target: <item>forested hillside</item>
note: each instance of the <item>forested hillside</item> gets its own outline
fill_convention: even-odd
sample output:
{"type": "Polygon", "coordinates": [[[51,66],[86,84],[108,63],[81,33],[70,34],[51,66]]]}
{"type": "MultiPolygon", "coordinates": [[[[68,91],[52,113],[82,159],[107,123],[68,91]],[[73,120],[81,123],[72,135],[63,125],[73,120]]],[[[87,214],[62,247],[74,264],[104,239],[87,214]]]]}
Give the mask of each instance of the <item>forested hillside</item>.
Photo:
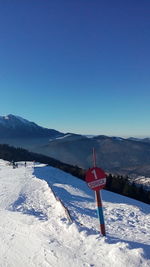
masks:
{"type": "MultiPolygon", "coordinates": [[[[58,168],[75,176],[79,178],[84,180],[85,178],[85,173],[87,171],[77,166],[73,166],[68,164],[66,164],[54,159],[40,154],[32,153],[24,149],[19,148],[15,148],[7,145],[0,145],[0,158],[11,162],[24,161],[34,161],[47,164],[54,167],[58,168]]],[[[123,195],[133,198],[146,203],[150,203],[150,191],[147,190],[142,184],[137,186],[130,178],[129,176],[123,176],[119,175],[107,174],[107,179],[106,188],[104,189],[123,195]]]]}
{"type": "Polygon", "coordinates": [[[50,157],[45,156],[40,154],[30,152],[24,149],[20,148],[15,148],[11,146],[5,144],[3,145],[0,144],[0,158],[11,162],[24,161],[34,161],[47,164],[60,169],[67,172],[71,173],[71,174],[79,177],[80,178],[84,179],[84,170],[81,169],[76,166],[72,166],[68,164],[63,163],[50,157]]]}

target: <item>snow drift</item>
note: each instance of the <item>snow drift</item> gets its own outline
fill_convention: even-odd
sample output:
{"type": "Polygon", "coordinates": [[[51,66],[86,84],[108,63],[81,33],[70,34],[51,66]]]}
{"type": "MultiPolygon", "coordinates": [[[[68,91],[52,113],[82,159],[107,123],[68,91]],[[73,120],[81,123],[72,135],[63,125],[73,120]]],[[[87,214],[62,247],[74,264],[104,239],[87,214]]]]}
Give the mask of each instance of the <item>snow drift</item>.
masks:
{"type": "Polygon", "coordinates": [[[150,240],[150,209],[149,205],[103,190],[103,200],[107,237],[102,237],[99,232],[99,225],[95,208],[94,193],[87,186],[84,182],[68,174],[57,169],[40,164],[27,163],[27,167],[20,162],[18,168],[14,169],[5,161],[0,160],[0,214],[1,218],[0,223],[0,266],[15,267],[36,267],[40,266],[45,267],[52,266],[81,267],[86,266],[90,267],[113,266],[118,267],[131,266],[150,266],[149,248],[150,240]],[[67,216],[64,206],[67,208],[72,219],[72,224],[67,216]],[[59,198],[64,205],[60,203],[59,198]],[[54,190],[56,197],[53,195],[54,190]]]}

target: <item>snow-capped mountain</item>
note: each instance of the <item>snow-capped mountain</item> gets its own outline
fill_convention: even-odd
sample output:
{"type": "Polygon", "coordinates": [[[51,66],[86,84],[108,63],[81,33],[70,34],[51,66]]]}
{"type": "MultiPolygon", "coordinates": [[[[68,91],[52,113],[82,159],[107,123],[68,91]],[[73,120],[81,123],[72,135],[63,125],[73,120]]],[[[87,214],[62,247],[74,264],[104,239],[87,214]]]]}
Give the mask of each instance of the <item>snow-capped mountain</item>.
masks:
{"type": "Polygon", "coordinates": [[[0,116],[0,138],[46,138],[44,137],[53,138],[60,137],[64,135],[64,134],[60,132],[53,129],[49,129],[39,126],[35,123],[27,120],[18,116],[15,116],[11,114],[10,114],[6,116],[0,116]]]}

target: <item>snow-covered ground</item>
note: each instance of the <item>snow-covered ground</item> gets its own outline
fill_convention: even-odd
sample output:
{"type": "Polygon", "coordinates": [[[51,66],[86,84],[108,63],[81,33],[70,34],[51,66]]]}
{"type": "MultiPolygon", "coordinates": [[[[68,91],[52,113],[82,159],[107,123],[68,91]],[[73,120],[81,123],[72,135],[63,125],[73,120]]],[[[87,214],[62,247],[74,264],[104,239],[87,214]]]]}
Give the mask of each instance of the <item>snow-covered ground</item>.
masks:
{"type": "Polygon", "coordinates": [[[0,267],[54,267],[99,267],[103,266],[116,267],[131,267],[150,266],[150,206],[146,204],[103,190],[102,194],[106,227],[106,237],[101,236],[99,232],[99,224],[95,208],[94,192],[90,190],[84,182],[72,176],[57,169],[40,164],[27,163],[26,169],[23,163],[19,163],[19,167],[15,169],[8,165],[6,161],[0,160],[0,263],[0,267]],[[61,204],[54,196],[52,190],[53,190],[58,198],[62,201],[69,211],[73,222],[70,222],[64,208],[61,204]]]}

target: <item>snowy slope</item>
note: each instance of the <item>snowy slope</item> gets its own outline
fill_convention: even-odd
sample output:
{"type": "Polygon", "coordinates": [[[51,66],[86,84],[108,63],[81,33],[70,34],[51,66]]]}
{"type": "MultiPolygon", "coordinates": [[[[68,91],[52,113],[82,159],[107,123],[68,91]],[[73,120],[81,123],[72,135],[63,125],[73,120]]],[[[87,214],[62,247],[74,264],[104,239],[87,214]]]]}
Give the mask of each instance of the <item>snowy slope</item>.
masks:
{"type": "Polygon", "coordinates": [[[84,182],[77,179],[72,176],[57,169],[40,164],[27,163],[26,169],[23,163],[19,163],[19,168],[13,169],[7,162],[0,160],[0,230],[0,267],[36,267],[40,266],[45,267],[51,266],[60,267],[79,267],[86,266],[90,267],[113,266],[118,267],[131,266],[150,266],[150,255],[149,251],[150,239],[150,206],[134,200],[103,190],[104,209],[107,237],[102,237],[99,233],[99,225],[95,209],[94,193],[87,186],[84,182]],[[70,223],[63,207],[60,202],[56,200],[48,184],[50,185],[55,193],[62,201],[69,211],[73,222],[70,223]]]}

